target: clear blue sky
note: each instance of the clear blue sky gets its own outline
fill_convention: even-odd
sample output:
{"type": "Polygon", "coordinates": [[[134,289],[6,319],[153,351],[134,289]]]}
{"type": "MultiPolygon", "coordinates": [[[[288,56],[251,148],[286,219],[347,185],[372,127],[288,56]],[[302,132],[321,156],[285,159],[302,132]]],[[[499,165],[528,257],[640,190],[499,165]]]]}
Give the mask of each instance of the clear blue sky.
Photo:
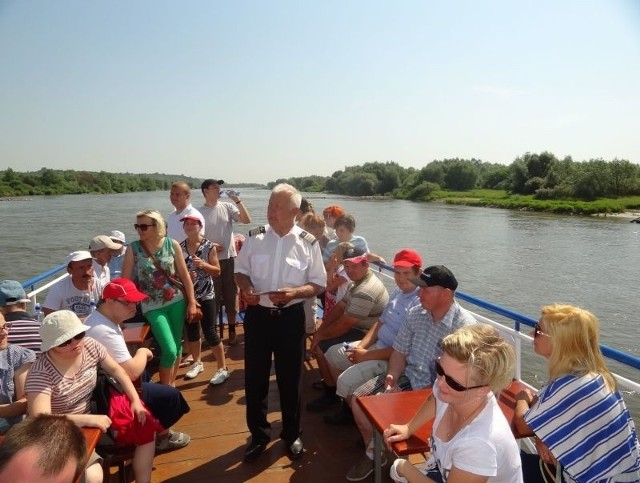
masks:
{"type": "Polygon", "coordinates": [[[459,157],[508,164],[525,152],[551,151],[560,158],[570,154],[574,160],[621,158],[640,163],[640,3],[634,0],[438,1],[323,0],[203,1],[131,1],[0,0],[0,169],[36,170],[42,167],[143,173],[154,172],[223,178],[232,182],[264,182],[278,178],[313,174],[328,175],[345,166],[374,161],[394,161],[404,166],[422,167],[436,158],[459,157]]]}

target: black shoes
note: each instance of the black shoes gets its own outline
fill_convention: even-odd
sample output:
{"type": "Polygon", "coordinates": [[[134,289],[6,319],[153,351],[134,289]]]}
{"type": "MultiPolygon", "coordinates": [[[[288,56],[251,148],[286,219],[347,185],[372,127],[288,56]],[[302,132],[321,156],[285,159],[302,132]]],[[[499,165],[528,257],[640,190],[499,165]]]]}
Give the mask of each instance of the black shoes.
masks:
{"type": "Polygon", "coordinates": [[[268,443],[268,440],[257,440],[253,438],[249,444],[246,448],[244,454],[244,462],[250,463],[255,461],[264,451],[268,443]]]}
{"type": "Polygon", "coordinates": [[[304,451],[303,442],[299,436],[293,443],[288,446],[288,452],[289,456],[292,460],[296,460],[302,457],[304,451]]]}
{"type": "Polygon", "coordinates": [[[329,424],[336,425],[344,425],[353,423],[354,421],[353,415],[349,407],[343,402],[342,407],[338,411],[333,414],[324,415],[323,418],[324,422],[329,424]]]}
{"type": "Polygon", "coordinates": [[[318,412],[326,410],[331,408],[335,406],[340,403],[341,399],[334,393],[330,395],[326,393],[318,398],[310,402],[306,406],[307,410],[313,412],[318,412]]]}

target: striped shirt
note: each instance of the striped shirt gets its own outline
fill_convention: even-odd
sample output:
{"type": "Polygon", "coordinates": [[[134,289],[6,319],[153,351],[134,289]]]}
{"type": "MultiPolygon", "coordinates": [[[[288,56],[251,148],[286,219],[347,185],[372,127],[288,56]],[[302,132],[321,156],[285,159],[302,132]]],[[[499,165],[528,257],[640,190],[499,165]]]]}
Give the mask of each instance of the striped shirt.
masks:
{"type": "Polygon", "coordinates": [[[640,451],[634,423],[619,392],[610,392],[606,387],[602,375],[587,374],[579,377],[572,375],[562,376],[542,388],[538,396],[538,400],[525,415],[525,421],[550,450],[563,467],[565,480],[569,482],[595,482],[604,483],[640,481],[640,451]]]}
{"type": "Polygon", "coordinates": [[[8,335],[8,341],[10,344],[17,345],[33,350],[38,355],[40,355],[41,343],[42,341],[39,333],[40,323],[26,312],[20,311],[5,314],[5,320],[13,325],[8,335]]]}
{"type": "Polygon", "coordinates": [[[27,376],[25,388],[25,393],[41,393],[50,395],[51,401],[51,413],[56,414],[86,414],[90,412],[90,402],[93,391],[96,385],[97,375],[97,368],[106,357],[107,353],[105,347],[90,337],[84,337],[83,345],[82,364],[74,376],[70,377],[61,374],[47,354],[43,354],[31,367],[27,376]]]}
{"type": "Polygon", "coordinates": [[[368,271],[364,278],[356,282],[351,283],[344,298],[346,305],[344,314],[358,319],[354,327],[365,331],[369,329],[382,314],[389,300],[389,296],[385,287],[378,277],[374,275],[372,271],[368,271]]]}

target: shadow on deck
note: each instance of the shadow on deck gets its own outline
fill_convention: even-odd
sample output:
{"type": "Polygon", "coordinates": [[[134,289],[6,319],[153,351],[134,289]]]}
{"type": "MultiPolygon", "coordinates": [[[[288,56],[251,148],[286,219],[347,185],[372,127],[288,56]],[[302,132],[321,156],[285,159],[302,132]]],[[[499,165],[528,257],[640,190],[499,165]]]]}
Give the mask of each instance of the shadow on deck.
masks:
{"type": "MultiPolygon", "coordinates": [[[[312,413],[303,408],[302,419],[302,436],[305,446],[304,458],[294,462],[288,458],[284,442],[275,438],[256,462],[248,464],[242,462],[243,454],[249,435],[245,422],[243,336],[239,326],[238,345],[225,347],[227,362],[232,376],[220,386],[209,386],[208,382],[216,366],[209,351],[204,351],[205,372],[193,380],[187,381],[181,378],[187,369],[182,369],[178,384],[192,409],[178,423],[174,429],[190,434],[192,440],[186,448],[156,456],[153,482],[193,483],[208,482],[218,479],[225,482],[311,482],[344,481],[346,473],[364,452],[357,444],[360,437],[355,425],[341,426],[327,425],[322,418],[323,414],[330,414],[331,410],[324,413],[312,413]]],[[[306,363],[303,379],[303,405],[319,396],[321,392],[311,387],[312,382],[320,377],[314,362],[306,363]]],[[[280,417],[277,386],[272,373],[269,400],[269,419],[272,424],[272,435],[278,436],[280,429],[280,417]]],[[[384,469],[386,481],[392,481],[384,469]]],[[[364,481],[374,481],[372,475],[364,481]]]]}

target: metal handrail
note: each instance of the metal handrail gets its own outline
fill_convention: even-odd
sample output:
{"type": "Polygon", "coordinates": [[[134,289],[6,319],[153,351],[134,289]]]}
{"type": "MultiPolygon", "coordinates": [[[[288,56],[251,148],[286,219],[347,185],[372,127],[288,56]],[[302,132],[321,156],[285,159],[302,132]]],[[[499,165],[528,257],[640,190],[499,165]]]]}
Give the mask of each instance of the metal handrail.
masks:
{"type": "MultiPolygon", "coordinates": [[[[521,323],[529,327],[534,327],[537,322],[537,320],[493,303],[484,300],[470,295],[460,291],[456,291],[456,297],[465,301],[492,312],[510,319],[514,321],[514,329],[519,332],[521,331],[521,323]]],[[[611,347],[604,344],[600,344],[601,352],[607,357],[628,366],[636,369],[640,369],[640,357],[625,352],[611,347]]],[[[378,266],[380,270],[384,269],[393,272],[393,267],[389,265],[378,262],[370,262],[374,265],[378,266]]]]}

